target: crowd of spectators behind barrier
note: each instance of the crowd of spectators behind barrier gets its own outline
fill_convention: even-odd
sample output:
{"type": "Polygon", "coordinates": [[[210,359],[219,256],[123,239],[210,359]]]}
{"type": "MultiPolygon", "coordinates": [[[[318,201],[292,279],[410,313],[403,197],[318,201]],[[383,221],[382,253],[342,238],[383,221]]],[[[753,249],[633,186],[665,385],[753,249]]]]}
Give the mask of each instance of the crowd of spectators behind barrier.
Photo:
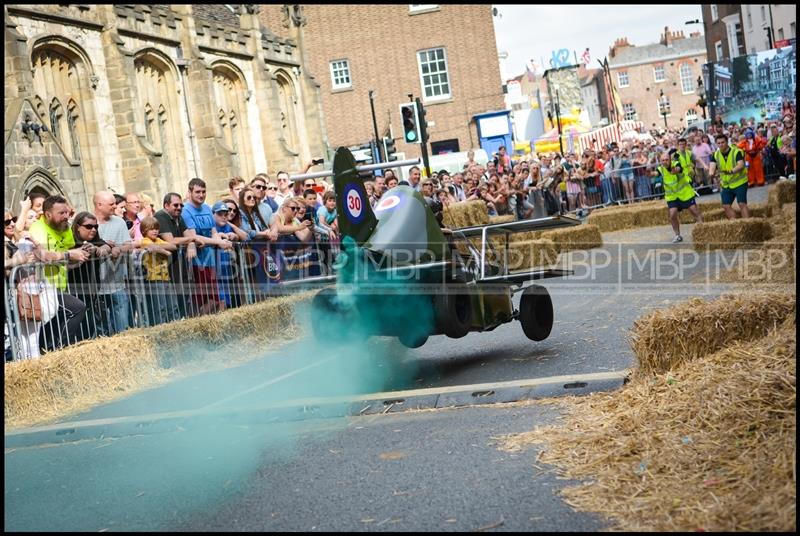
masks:
{"type": "MultiPolygon", "coordinates": [[[[260,242],[305,245],[315,248],[328,266],[339,242],[335,193],[329,180],[290,181],[288,173],[281,171],[273,179],[264,172],[247,181],[240,177],[230,178],[228,192],[209,202],[205,181],[192,178],[185,193],[166,192],[159,206],[149,197],[132,191],[122,195],[106,191],[93,194],[93,210],[76,213],[63,197],[33,192],[22,201],[16,214],[7,209],[4,220],[7,312],[20,282],[35,271],[57,295],[58,312],[47,325],[28,329],[27,358],[78,340],[117,333],[135,325],[153,325],[195,315],[212,313],[253,301],[252,290],[226,284],[235,267],[236,245],[260,242]],[[131,293],[132,271],[136,271],[145,292],[131,293]],[[48,327],[57,336],[44,337],[48,327]],[[27,265],[38,265],[38,270],[24,270],[27,265]],[[138,316],[146,316],[147,322],[135,321],[138,316]],[[13,270],[17,280],[8,280],[13,270]]],[[[663,195],[657,167],[660,154],[677,150],[691,151],[694,185],[718,189],[718,178],[708,174],[716,134],[723,133],[746,153],[750,187],[796,173],[795,125],[793,108],[780,121],[756,123],[754,119],[728,124],[712,122],[707,133],[699,128],[684,138],[675,130],[655,132],[645,141],[626,140],[575,154],[541,153],[516,156],[501,148],[485,166],[475,161],[471,150],[460,172],[439,171],[424,179],[418,167],[412,167],[404,181],[390,168],[364,182],[373,207],[385,192],[399,184],[408,184],[424,196],[441,221],[442,210],[455,202],[483,200],[490,215],[530,218],[536,202],[543,202],[548,214],[573,212],[584,213],[598,206],[656,198],[663,195]]],[[[9,360],[9,325],[6,321],[6,359],[9,360]]]]}

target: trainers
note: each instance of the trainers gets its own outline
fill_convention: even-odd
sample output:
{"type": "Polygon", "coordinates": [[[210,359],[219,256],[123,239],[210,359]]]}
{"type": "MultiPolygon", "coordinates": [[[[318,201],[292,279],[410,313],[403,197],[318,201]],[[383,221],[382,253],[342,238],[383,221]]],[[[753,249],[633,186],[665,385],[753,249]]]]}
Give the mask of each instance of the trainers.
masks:
{"type": "Polygon", "coordinates": [[[673,238],[672,243],[678,243],[683,241],[683,240],[682,236],[678,234],[673,238]]]}

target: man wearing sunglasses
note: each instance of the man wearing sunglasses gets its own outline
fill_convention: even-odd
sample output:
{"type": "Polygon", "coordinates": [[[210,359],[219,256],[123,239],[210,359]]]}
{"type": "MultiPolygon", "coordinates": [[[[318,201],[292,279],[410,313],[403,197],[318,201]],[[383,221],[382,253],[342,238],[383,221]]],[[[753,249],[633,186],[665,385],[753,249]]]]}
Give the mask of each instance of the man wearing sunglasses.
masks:
{"type": "Polygon", "coordinates": [[[186,298],[188,285],[188,265],[182,261],[185,257],[189,262],[197,256],[197,246],[195,238],[184,235],[187,228],[181,215],[184,204],[181,195],[175,192],[170,192],[163,197],[163,209],[156,212],[154,216],[159,223],[159,238],[178,246],[179,250],[177,255],[171,255],[169,265],[170,279],[176,289],[179,313],[182,318],[187,316],[188,307],[186,298]]]}
{"type": "Polygon", "coordinates": [[[274,198],[275,196],[276,187],[269,182],[269,177],[263,173],[259,173],[251,182],[251,187],[256,197],[257,208],[262,219],[274,229],[275,233],[278,233],[274,223],[274,215],[277,213],[279,206],[274,198]]]}

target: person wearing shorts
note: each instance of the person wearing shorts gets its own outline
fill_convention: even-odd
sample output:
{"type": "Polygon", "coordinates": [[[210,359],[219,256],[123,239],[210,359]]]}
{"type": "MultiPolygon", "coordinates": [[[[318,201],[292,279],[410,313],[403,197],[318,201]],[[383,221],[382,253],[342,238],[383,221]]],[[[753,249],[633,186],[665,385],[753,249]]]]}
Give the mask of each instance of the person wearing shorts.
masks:
{"type": "Polygon", "coordinates": [[[697,195],[691,185],[691,180],[683,171],[679,160],[673,159],[671,154],[664,152],[659,157],[660,165],[657,170],[661,175],[671,223],[675,235],[672,241],[674,243],[682,242],[683,238],[680,234],[680,224],[678,216],[679,211],[687,209],[691,212],[696,223],[702,223],[703,219],[695,200],[697,195]]]}
{"type": "Polygon", "coordinates": [[[709,169],[710,176],[714,176],[719,172],[721,201],[727,218],[731,220],[736,219],[736,213],[732,207],[733,200],[736,200],[743,218],[749,218],[749,211],[747,203],[748,176],[745,164],[745,159],[743,151],[737,147],[729,145],[727,136],[719,133],[715,138],[718,148],[713,154],[709,169]]]}

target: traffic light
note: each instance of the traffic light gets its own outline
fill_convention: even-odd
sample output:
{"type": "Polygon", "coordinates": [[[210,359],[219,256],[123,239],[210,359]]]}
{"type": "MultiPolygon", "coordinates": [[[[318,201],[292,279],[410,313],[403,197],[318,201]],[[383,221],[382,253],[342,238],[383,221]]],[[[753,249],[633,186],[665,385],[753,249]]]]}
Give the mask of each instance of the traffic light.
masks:
{"type": "Polygon", "coordinates": [[[419,127],[419,121],[416,104],[414,102],[410,102],[400,105],[401,118],[403,126],[404,137],[405,143],[421,143],[421,137],[419,127]]]}
{"type": "Polygon", "coordinates": [[[383,144],[385,159],[386,162],[397,161],[395,142],[393,138],[386,137],[382,139],[383,144]]]}

